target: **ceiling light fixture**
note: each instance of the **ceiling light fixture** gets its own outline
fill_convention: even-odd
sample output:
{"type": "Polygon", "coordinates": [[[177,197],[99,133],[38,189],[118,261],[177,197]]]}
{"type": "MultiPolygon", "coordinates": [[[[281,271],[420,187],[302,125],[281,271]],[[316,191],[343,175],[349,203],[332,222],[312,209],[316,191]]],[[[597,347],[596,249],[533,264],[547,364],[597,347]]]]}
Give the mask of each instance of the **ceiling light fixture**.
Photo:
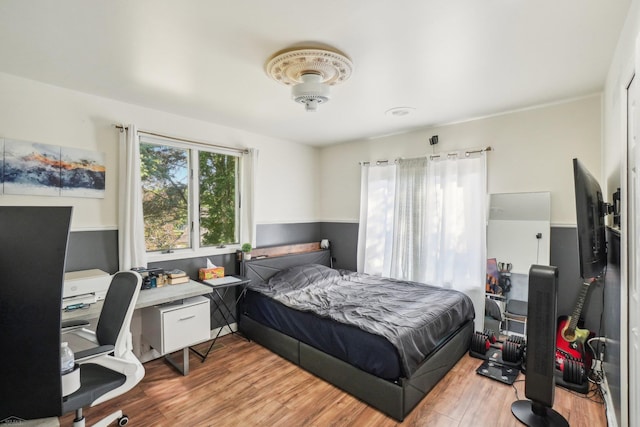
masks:
{"type": "Polygon", "coordinates": [[[318,105],[328,102],[330,98],[330,87],[347,80],[353,71],[353,64],[350,59],[339,51],[319,48],[288,49],[277,53],[265,63],[265,69],[268,75],[279,83],[292,87],[291,95],[294,101],[304,104],[307,112],[317,112],[318,105]]]}

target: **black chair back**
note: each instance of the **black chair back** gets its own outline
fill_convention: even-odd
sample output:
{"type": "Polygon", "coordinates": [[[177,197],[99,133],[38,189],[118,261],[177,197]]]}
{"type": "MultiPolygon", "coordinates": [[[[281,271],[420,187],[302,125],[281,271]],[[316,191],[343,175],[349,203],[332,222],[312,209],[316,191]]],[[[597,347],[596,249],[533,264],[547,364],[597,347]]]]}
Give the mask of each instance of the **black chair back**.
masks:
{"type": "Polygon", "coordinates": [[[122,327],[128,310],[131,304],[136,304],[132,299],[133,295],[139,285],[137,276],[133,272],[123,271],[115,274],[112,279],[106,295],[101,313],[96,329],[96,337],[100,345],[116,345],[118,338],[122,332],[122,327]]]}

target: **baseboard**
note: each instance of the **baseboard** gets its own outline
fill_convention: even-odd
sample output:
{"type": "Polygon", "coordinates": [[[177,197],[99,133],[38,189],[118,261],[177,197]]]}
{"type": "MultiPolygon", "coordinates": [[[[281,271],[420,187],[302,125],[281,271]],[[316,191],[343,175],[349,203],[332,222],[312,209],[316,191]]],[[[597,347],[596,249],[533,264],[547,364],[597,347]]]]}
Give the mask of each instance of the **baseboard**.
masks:
{"type": "Polygon", "coordinates": [[[231,333],[235,333],[238,330],[236,322],[230,324],[230,328],[226,325],[223,326],[223,327],[212,329],[210,335],[210,339],[214,339],[216,336],[220,337],[231,333]]]}
{"type": "Polygon", "coordinates": [[[618,422],[616,418],[614,406],[611,393],[609,387],[607,379],[606,371],[603,376],[603,382],[601,386],[605,403],[607,422],[607,427],[617,427],[619,426],[618,422]]]}

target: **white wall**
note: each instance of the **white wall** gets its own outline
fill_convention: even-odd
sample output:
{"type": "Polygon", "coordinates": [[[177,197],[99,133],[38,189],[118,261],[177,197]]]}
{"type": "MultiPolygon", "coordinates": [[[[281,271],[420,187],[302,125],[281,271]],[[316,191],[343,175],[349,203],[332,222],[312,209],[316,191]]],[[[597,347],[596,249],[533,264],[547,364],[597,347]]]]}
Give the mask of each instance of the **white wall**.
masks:
{"type": "Polygon", "coordinates": [[[440,143],[435,148],[436,152],[491,146],[494,150],[488,154],[488,192],[496,193],[551,191],[551,225],[575,224],[575,203],[573,185],[572,158],[578,157],[595,176],[600,176],[601,128],[601,95],[595,95],[581,99],[454,124],[371,140],[360,140],[321,148],[321,218],[327,221],[358,221],[359,211],[360,161],[392,160],[399,157],[415,157],[432,153],[432,148],[428,142],[428,137],[438,134],[440,143]]]}
{"type": "Polygon", "coordinates": [[[359,161],[413,157],[431,153],[427,138],[438,133],[440,141],[435,152],[444,152],[455,149],[492,146],[495,150],[488,154],[490,192],[552,191],[552,224],[575,224],[570,158],[579,156],[594,175],[600,175],[600,95],[564,103],[376,139],[355,141],[319,149],[125,103],[44,84],[0,73],[0,137],[101,151],[107,156],[106,199],[12,196],[0,195],[0,205],[74,205],[74,217],[72,226],[73,230],[117,228],[117,132],[113,123],[134,123],[141,129],[197,140],[241,147],[257,147],[260,151],[256,218],[258,223],[278,223],[326,221],[357,221],[359,213],[359,161]]]}
{"type": "Polygon", "coordinates": [[[115,229],[117,225],[118,132],[113,125],[117,123],[134,123],[141,129],[184,138],[238,147],[254,147],[259,149],[258,184],[256,216],[258,223],[309,222],[318,220],[318,150],[304,145],[263,136],[117,101],[52,86],[0,73],[0,138],[16,139],[104,152],[106,156],[106,192],[104,199],[93,199],[0,195],[0,205],[74,205],[72,230],[115,229]]]}
{"type": "Polygon", "coordinates": [[[603,104],[603,148],[602,152],[603,172],[602,186],[606,188],[606,194],[611,193],[625,184],[621,178],[627,174],[622,166],[626,161],[627,128],[626,109],[626,89],[634,74],[635,64],[634,65],[636,39],[640,33],[640,1],[634,0],[629,10],[625,24],[620,36],[606,80],[603,104]]]}

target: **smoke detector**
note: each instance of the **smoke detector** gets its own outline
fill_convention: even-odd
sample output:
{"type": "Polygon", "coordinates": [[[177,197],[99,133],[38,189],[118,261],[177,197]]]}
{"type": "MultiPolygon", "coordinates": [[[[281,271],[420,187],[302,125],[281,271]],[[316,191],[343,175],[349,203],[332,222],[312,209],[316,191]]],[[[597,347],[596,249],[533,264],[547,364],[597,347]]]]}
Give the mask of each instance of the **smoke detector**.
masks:
{"type": "Polygon", "coordinates": [[[330,98],[330,87],[346,80],[350,77],[353,67],[351,60],[339,51],[319,48],[305,49],[290,49],[276,53],[265,65],[265,69],[268,75],[276,81],[280,83],[291,87],[291,96],[294,101],[305,105],[306,112],[317,112],[318,105],[328,102],[330,98]]]}

